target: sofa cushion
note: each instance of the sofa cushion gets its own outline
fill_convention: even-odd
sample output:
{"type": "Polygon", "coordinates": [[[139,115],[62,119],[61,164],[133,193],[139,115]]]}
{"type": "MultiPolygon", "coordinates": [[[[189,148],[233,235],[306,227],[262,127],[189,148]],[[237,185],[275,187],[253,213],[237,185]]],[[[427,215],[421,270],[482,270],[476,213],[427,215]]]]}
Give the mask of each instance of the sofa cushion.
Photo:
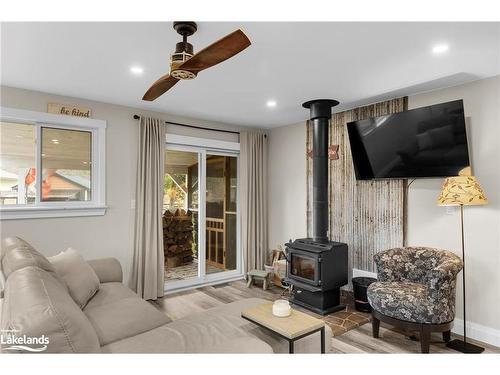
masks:
{"type": "MultiPolygon", "coordinates": [[[[101,346],[154,329],[169,322],[169,318],[152,305],[135,295],[119,299],[115,298],[105,303],[104,298],[99,298],[95,301],[84,308],[84,312],[94,328],[97,334],[101,346]]],[[[118,293],[124,293],[121,289],[118,293]]],[[[116,287],[115,291],[120,290],[116,287]]]]}
{"type": "Polygon", "coordinates": [[[7,279],[11,273],[19,269],[29,266],[35,266],[49,272],[55,272],[54,268],[47,258],[34,249],[30,244],[18,237],[8,237],[2,240],[2,245],[0,255],[0,257],[3,273],[7,279]]]}
{"type": "Polygon", "coordinates": [[[241,337],[242,338],[230,339],[226,340],[219,344],[206,348],[205,353],[237,354],[242,353],[274,354],[272,347],[268,344],[261,340],[251,336],[241,337]]]}
{"type": "MultiPolygon", "coordinates": [[[[242,318],[240,313],[244,310],[269,301],[257,298],[252,298],[234,302],[191,315],[137,336],[115,342],[102,348],[103,352],[130,353],[211,353],[215,352],[258,353],[269,353],[269,347],[276,353],[288,353],[288,342],[277,335],[242,318]],[[236,346],[232,349],[228,349],[231,344],[240,345],[248,340],[248,345],[236,346]]],[[[316,332],[295,342],[295,353],[320,353],[320,333],[316,332]]],[[[327,353],[330,349],[332,333],[330,328],[326,324],[325,329],[325,346],[327,353]]]]}
{"type": "MultiPolygon", "coordinates": [[[[121,340],[102,347],[103,353],[273,353],[272,348],[265,342],[257,338],[247,334],[240,329],[223,330],[230,331],[232,335],[221,334],[221,327],[216,328],[212,325],[208,327],[199,323],[193,325],[184,331],[185,326],[179,327],[172,327],[172,324],[167,324],[136,336],[121,340]]],[[[220,324],[224,324],[223,320],[220,320],[220,324]]]]}
{"type": "MultiPolygon", "coordinates": [[[[253,323],[241,318],[241,312],[248,309],[263,303],[268,303],[269,301],[258,298],[249,298],[230,303],[201,312],[193,314],[181,319],[175,321],[170,325],[179,324],[180,321],[188,323],[198,321],[202,321],[206,326],[210,325],[214,317],[220,317],[225,319],[226,323],[226,331],[236,328],[243,329],[246,333],[263,341],[270,345],[275,353],[288,353],[289,347],[286,340],[264,328],[262,328],[253,323]]],[[[295,342],[295,353],[320,353],[320,331],[311,335],[305,337],[295,342]]],[[[330,350],[332,333],[331,328],[325,324],[325,349],[327,353],[330,350]]]]}
{"type": "Polygon", "coordinates": [[[2,314],[1,329],[6,330],[16,330],[18,336],[26,335],[33,337],[39,337],[44,335],[50,339],[45,352],[58,353],[72,352],[77,353],[85,353],[100,352],[99,342],[96,333],[85,315],[75,303],[64,286],[50,273],[38,267],[28,266],[11,273],[6,281],[5,296],[2,314]]]}
{"type": "Polygon", "coordinates": [[[133,297],[137,297],[137,294],[120,282],[109,282],[101,284],[99,289],[95,295],[90,299],[85,308],[89,310],[93,308],[102,306],[108,304],[113,303],[122,299],[133,297]]]}
{"type": "Polygon", "coordinates": [[[99,288],[100,284],[98,277],[92,268],[84,259],[77,250],[70,248],[55,256],[49,258],[50,263],[52,264],[57,274],[63,279],[67,286],[70,294],[74,301],[82,308],[86,305],[88,301],[92,298],[99,288]]]}

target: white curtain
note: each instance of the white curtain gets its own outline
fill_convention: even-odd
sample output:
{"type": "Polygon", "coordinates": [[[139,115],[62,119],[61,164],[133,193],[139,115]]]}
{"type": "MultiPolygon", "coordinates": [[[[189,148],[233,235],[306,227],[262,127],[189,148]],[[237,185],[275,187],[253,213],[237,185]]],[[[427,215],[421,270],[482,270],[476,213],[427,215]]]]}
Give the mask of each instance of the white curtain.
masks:
{"type": "Polygon", "coordinates": [[[131,286],[142,298],[154,300],[164,295],[164,256],[162,218],[164,171],[165,125],[162,120],[140,116],[139,124],[140,128],[138,154],[136,198],[135,235],[134,253],[131,286]]]}
{"type": "Polygon", "coordinates": [[[268,244],[267,207],[267,170],[268,144],[266,135],[262,133],[241,132],[240,139],[241,209],[242,214],[241,221],[241,239],[244,263],[244,268],[246,272],[252,269],[263,269],[266,257],[268,244]]]}

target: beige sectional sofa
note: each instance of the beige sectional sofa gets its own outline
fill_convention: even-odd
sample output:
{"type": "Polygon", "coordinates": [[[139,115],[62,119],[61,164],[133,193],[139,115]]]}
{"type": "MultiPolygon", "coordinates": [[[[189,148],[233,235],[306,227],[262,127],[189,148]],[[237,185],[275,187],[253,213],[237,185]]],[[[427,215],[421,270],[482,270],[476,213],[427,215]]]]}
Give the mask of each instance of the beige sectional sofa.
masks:
{"type": "MultiPolygon", "coordinates": [[[[99,280],[97,291],[81,309],[73,299],[68,286],[49,260],[20,238],[8,238],[3,240],[0,256],[1,269],[5,280],[3,304],[1,309],[0,326],[3,332],[15,330],[16,334],[37,337],[44,335],[50,340],[44,352],[61,353],[250,353],[286,353],[288,349],[287,342],[241,318],[241,311],[266,301],[255,298],[238,301],[172,321],[152,304],[142,299],[122,283],[122,272],[120,264],[116,259],[108,258],[87,261],[99,280]]],[[[320,339],[319,332],[296,342],[295,349],[298,353],[320,353],[320,339]]],[[[331,331],[326,325],[325,343],[327,351],[330,347],[331,331]]],[[[2,352],[12,352],[6,345],[2,345],[2,352]]]]}

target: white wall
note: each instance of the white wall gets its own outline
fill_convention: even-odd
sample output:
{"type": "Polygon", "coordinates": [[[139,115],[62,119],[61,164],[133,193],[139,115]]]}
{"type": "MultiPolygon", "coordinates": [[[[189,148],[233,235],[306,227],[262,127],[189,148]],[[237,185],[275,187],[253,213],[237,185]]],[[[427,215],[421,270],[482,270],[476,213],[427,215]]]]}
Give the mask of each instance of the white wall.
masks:
{"type": "Polygon", "coordinates": [[[269,247],[273,249],[291,239],[306,237],[306,211],[307,207],[306,194],[306,131],[305,122],[294,125],[276,128],[269,131],[269,149],[268,190],[270,206],[269,211],[269,247]]]}
{"type": "MultiPolygon", "coordinates": [[[[409,109],[463,98],[466,119],[473,174],[477,177],[489,200],[489,206],[464,207],[467,284],[467,320],[495,329],[500,333],[500,153],[500,76],[468,84],[409,97],[409,109]]],[[[437,206],[436,201],[440,191],[442,179],[417,180],[410,186],[408,208],[408,244],[413,245],[426,245],[439,247],[451,250],[461,255],[460,238],[460,220],[458,208],[451,208],[449,215],[446,208],[437,206]]],[[[461,279],[459,279],[457,301],[457,317],[462,318],[462,297],[461,279]]]]}
{"type": "MultiPolygon", "coordinates": [[[[120,260],[124,270],[124,281],[128,282],[133,254],[134,218],[134,211],[131,207],[131,201],[135,198],[138,121],[133,119],[133,114],[146,114],[174,122],[234,130],[239,130],[243,128],[224,124],[220,124],[197,119],[181,118],[162,113],[149,112],[126,107],[74,98],[66,97],[2,86],[0,90],[0,106],[46,112],[48,102],[80,105],[92,109],[92,118],[107,120],[106,155],[107,210],[105,216],[19,220],[0,220],[0,238],[15,235],[22,237],[47,256],[54,255],[70,246],[79,249],[86,259],[111,256],[120,260]]],[[[198,130],[175,126],[167,126],[167,132],[233,141],[238,140],[238,135],[198,130]]]]}
{"type": "MultiPolygon", "coordinates": [[[[463,85],[420,94],[409,97],[409,109],[463,98],[468,129],[468,137],[471,154],[473,171],[483,187],[490,202],[486,207],[465,207],[465,216],[467,276],[467,320],[472,322],[472,335],[500,346],[500,76],[463,85]],[[486,337],[485,329],[490,336],[486,337]]],[[[274,247],[290,239],[306,235],[306,176],[305,153],[306,133],[305,124],[297,124],[270,130],[269,201],[269,246],[274,247]]],[[[413,245],[425,245],[444,248],[460,254],[460,223],[457,209],[453,209],[449,216],[445,208],[435,205],[443,179],[415,180],[410,188],[408,214],[408,242],[413,245]]],[[[462,318],[461,280],[459,278],[457,298],[457,317],[462,318]]],[[[455,326],[460,326],[460,320],[455,326]]]]}

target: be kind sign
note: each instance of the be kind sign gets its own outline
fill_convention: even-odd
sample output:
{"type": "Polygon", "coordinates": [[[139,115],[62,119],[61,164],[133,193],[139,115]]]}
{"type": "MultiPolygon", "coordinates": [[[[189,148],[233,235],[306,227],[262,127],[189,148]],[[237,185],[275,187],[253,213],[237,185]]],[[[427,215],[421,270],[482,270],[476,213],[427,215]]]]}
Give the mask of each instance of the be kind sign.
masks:
{"type": "Polygon", "coordinates": [[[48,113],[59,114],[71,116],[90,118],[91,116],[91,109],[74,106],[70,105],[66,105],[54,103],[48,103],[48,113]]]}

